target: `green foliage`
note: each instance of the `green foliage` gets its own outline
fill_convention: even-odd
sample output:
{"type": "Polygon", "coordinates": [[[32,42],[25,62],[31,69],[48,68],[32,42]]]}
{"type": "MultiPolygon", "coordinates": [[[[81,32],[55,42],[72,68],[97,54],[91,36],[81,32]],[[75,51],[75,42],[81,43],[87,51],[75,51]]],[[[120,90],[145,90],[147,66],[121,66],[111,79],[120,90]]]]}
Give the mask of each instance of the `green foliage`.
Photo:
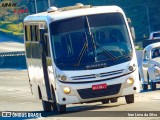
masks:
{"type": "Polygon", "coordinates": [[[22,22],[17,24],[11,23],[12,22],[8,22],[4,21],[6,22],[1,21],[0,24],[1,31],[3,28],[3,30],[15,32],[20,33],[24,32],[23,31],[23,23],[22,22]]]}
{"type": "MultiPolygon", "coordinates": [[[[132,22],[132,24],[135,28],[136,37],[136,41],[141,41],[146,38],[143,37],[145,36],[149,36],[150,32],[154,31],[159,31],[160,29],[160,0],[145,0],[147,1],[141,0],[79,0],[78,2],[80,2],[84,4],[92,4],[93,6],[108,5],[116,5],[121,7],[124,11],[127,17],[131,18],[132,22]],[[150,27],[150,31],[149,30],[150,27]]],[[[16,2],[18,6],[9,8],[11,7],[6,8],[0,7],[0,28],[4,30],[11,31],[17,35],[23,33],[23,29],[22,25],[19,25],[23,20],[25,16],[26,16],[30,13],[17,13],[19,14],[12,12],[15,10],[23,9],[27,9],[30,10],[30,9],[34,10],[31,6],[33,7],[34,6],[34,0],[32,2],[33,4],[31,5],[29,5],[29,1],[31,1],[32,0],[0,0],[0,5],[4,2],[16,2]]],[[[61,7],[74,5],[78,1],[76,0],[51,0],[51,5],[54,6],[61,7]]],[[[44,8],[48,8],[46,6],[48,0],[37,0],[38,6],[38,11],[41,11],[43,7],[44,8]],[[46,1],[46,4],[41,5],[43,4],[41,3],[45,3],[46,1]]]]}
{"type": "Polygon", "coordinates": [[[28,5],[27,7],[29,1],[27,0],[0,0],[0,6],[3,4],[1,3],[17,3],[17,6],[16,7],[0,7],[0,28],[0,32],[6,33],[6,35],[20,36],[21,38],[23,35],[23,25],[22,20],[23,22],[24,17],[28,15],[28,13],[14,13],[14,10],[17,10],[28,9],[28,5]]]}
{"type": "Polygon", "coordinates": [[[139,47],[137,48],[135,49],[137,50],[143,50],[143,48],[139,47]]]}
{"type": "Polygon", "coordinates": [[[4,29],[0,29],[0,31],[8,34],[8,33],[11,34],[14,32],[4,29]]]}
{"type": "MultiPolygon", "coordinates": [[[[141,39],[142,41],[144,35],[149,36],[150,32],[155,31],[159,31],[160,29],[160,0],[81,0],[77,1],[86,4],[92,4],[93,6],[108,5],[115,5],[119,6],[123,9],[127,16],[127,17],[131,18],[133,26],[135,27],[136,39],[141,39]]],[[[58,7],[61,7],[73,5],[78,2],[75,0],[54,0],[53,4],[51,5],[54,5],[58,7]]]]}
{"type": "Polygon", "coordinates": [[[11,35],[9,36],[13,35],[11,36],[17,36],[22,38],[23,37],[23,33],[10,31],[11,30],[1,29],[0,27],[0,32],[7,34],[5,35],[11,35]]]}
{"type": "Polygon", "coordinates": [[[23,33],[13,32],[13,35],[19,36],[23,36],[23,33]]]}
{"type": "Polygon", "coordinates": [[[0,21],[0,26],[3,24],[8,24],[12,22],[7,21],[0,21]]]}
{"type": "Polygon", "coordinates": [[[11,31],[21,33],[23,32],[23,24],[21,23],[17,24],[11,24],[7,25],[7,27],[6,28],[11,31]]]}

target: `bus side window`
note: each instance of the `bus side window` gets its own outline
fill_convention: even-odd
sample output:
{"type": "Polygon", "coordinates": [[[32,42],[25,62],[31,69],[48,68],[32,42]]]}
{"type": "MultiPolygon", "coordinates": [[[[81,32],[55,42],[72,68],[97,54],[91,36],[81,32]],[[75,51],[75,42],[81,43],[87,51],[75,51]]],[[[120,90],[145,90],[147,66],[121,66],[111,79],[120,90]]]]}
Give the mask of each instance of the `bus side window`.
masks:
{"type": "Polygon", "coordinates": [[[31,37],[32,35],[31,39],[32,37],[31,41],[36,41],[35,29],[35,25],[32,25],[31,28],[31,37]]]}
{"type": "Polygon", "coordinates": [[[40,41],[40,30],[37,28],[40,26],[36,25],[35,26],[35,34],[36,38],[35,41],[40,41]]]}
{"type": "Polygon", "coordinates": [[[31,36],[30,25],[26,25],[25,28],[25,37],[26,41],[31,41],[31,36]]]}
{"type": "Polygon", "coordinates": [[[27,30],[27,26],[25,24],[25,40],[28,41],[27,30]]]}
{"type": "Polygon", "coordinates": [[[50,51],[49,41],[48,34],[46,33],[44,34],[45,48],[46,58],[46,62],[47,66],[52,66],[51,58],[50,51]]]}
{"type": "Polygon", "coordinates": [[[48,35],[49,34],[45,33],[44,37],[46,49],[46,56],[48,57],[52,57],[50,55],[50,51],[49,40],[48,35]]]}

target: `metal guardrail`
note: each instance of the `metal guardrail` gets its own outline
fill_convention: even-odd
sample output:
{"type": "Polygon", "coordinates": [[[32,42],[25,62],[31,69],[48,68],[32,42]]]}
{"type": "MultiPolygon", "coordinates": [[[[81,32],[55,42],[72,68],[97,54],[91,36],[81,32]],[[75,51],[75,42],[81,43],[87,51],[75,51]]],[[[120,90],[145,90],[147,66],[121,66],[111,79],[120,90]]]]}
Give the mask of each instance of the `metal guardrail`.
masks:
{"type": "Polygon", "coordinates": [[[0,57],[11,56],[20,56],[25,55],[25,51],[19,51],[15,52],[10,52],[0,53],[0,57]]]}
{"type": "Polygon", "coordinates": [[[26,68],[25,52],[26,51],[18,51],[16,52],[8,52],[0,53],[0,68],[26,68]]]}

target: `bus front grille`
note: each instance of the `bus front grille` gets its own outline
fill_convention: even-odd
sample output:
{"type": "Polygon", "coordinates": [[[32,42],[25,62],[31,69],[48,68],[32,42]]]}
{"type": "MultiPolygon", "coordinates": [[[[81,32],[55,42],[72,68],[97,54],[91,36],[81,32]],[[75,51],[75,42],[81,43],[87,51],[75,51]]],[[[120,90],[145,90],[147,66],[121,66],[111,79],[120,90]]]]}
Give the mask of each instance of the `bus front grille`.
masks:
{"type": "Polygon", "coordinates": [[[121,84],[113,84],[115,85],[111,85],[107,86],[107,89],[99,90],[97,90],[93,91],[92,88],[82,89],[77,90],[78,93],[82,99],[87,99],[101,97],[113,95],[118,94],[120,90],[121,86],[121,84]]]}
{"type": "Polygon", "coordinates": [[[116,75],[119,75],[123,73],[124,69],[120,69],[122,70],[119,70],[107,72],[95,74],[84,75],[80,76],[75,76],[71,77],[73,81],[74,80],[83,80],[92,79],[96,79],[97,78],[97,74],[100,78],[108,77],[116,75]]]}

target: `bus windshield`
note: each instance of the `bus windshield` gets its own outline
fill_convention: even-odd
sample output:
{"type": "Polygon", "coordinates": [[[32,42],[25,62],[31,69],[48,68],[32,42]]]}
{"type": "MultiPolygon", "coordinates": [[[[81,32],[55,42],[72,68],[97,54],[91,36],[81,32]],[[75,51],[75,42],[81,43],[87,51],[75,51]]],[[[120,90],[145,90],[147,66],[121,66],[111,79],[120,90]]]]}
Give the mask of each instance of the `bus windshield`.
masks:
{"type": "Polygon", "coordinates": [[[72,70],[95,69],[100,68],[107,67],[125,62],[129,61],[131,59],[132,53],[132,49],[130,40],[126,25],[123,18],[122,14],[118,13],[108,13],[106,14],[97,14],[77,17],[65,19],[57,21],[55,21],[50,24],[51,38],[52,49],[53,51],[54,61],[57,67],[62,70],[72,70]]]}

